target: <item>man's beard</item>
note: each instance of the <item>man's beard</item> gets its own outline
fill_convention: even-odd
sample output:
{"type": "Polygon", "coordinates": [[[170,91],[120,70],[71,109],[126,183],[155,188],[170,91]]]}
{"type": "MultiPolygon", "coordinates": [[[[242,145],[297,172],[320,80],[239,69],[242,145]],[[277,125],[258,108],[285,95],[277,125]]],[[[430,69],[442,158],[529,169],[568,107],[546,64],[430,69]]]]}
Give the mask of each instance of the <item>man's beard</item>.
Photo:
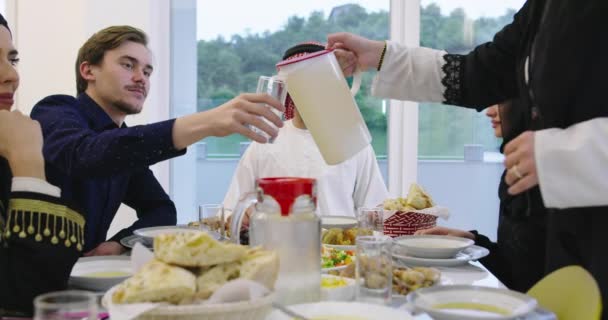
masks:
{"type": "Polygon", "coordinates": [[[119,110],[127,115],[131,115],[138,114],[141,112],[142,108],[130,104],[122,101],[115,101],[114,106],[119,110]]]}

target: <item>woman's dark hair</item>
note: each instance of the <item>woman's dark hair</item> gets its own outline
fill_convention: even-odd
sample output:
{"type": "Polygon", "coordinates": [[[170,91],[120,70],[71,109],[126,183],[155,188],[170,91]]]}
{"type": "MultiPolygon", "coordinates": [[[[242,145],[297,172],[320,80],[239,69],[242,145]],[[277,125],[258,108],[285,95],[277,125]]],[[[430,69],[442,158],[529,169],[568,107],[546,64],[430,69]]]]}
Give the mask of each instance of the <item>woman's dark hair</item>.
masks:
{"type": "Polygon", "coordinates": [[[7,28],[10,33],[10,28],[9,28],[7,20],[6,20],[2,14],[0,14],[0,25],[1,25],[7,28]]]}

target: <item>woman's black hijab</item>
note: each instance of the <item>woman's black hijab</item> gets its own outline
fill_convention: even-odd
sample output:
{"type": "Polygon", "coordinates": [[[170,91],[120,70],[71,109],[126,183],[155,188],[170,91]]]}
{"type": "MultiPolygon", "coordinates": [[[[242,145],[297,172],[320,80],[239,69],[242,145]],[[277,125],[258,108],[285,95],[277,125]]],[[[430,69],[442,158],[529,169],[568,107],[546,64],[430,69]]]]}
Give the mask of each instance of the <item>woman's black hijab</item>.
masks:
{"type": "MultiPolygon", "coordinates": [[[[0,219],[3,214],[4,216],[4,211],[8,204],[7,202],[9,197],[12,176],[10,168],[6,159],[0,157],[0,219]]],[[[0,14],[0,25],[6,27],[10,33],[10,29],[6,20],[2,14],[0,14]]]]}

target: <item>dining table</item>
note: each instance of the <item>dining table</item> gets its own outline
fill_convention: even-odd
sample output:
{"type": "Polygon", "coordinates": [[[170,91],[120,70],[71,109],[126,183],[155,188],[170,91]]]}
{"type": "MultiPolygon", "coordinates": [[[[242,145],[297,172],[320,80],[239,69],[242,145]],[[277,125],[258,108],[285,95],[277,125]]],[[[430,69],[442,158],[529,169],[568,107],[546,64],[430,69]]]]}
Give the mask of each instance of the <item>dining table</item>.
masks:
{"type": "MultiPolygon", "coordinates": [[[[482,264],[478,261],[464,261],[456,265],[451,266],[437,265],[423,265],[426,266],[431,266],[439,270],[441,274],[440,280],[436,285],[446,286],[453,285],[466,285],[479,286],[502,289],[506,288],[504,284],[482,264]]],[[[428,320],[432,319],[429,315],[422,313],[416,311],[413,306],[408,300],[407,296],[403,296],[393,295],[392,299],[389,306],[398,310],[402,310],[412,315],[413,319],[418,320],[428,320]]],[[[534,312],[523,318],[519,318],[516,320],[530,320],[534,319],[543,320],[554,320],[558,318],[552,313],[539,307],[534,312]]],[[[405,267],[413,267],[397,259],[393,259],[393,263],[398,266],[405,267]]],[[[103,307],[100,311],[107,314],[103,307]]],[[[130,250],[124,254],[130,256],[130,250]]],[[[99,292],[100,297],[105,293],[99,292]]]]}

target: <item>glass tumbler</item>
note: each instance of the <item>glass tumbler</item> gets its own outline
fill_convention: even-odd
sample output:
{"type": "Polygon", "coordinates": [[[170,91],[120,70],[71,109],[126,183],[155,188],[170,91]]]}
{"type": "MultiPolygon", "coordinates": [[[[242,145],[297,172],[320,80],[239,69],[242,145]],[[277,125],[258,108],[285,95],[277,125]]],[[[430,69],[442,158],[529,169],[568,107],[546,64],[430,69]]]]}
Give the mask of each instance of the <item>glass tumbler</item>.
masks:
{"type": "Polygon", "coordinates": [[[205,204],[199,206],[199,221],[201,226],[205,225],[209,227],[213,231],[219,232],[223,236],[221,237],[226,237],[225,230],[225,217],[223,204],[205,204]]]}
{"type": "Polygon", "coordinates": [[[367,235],[371,235],[380,236],[384,234],[383,213],[384,211],[382,207],[378,207],[374,208],[359,208],[357,216],[357,220],[359,231],[359,235],[363,236],[367,235]]]}
{"type": "MultiPolygon", "coordinates": [[[[284,105],[287,94],[287,86],[285,81],[275,78],[277,77],[259,76],[258,83],[256,93],[265,93],[271,96],[276,99],[282,104],[284,105]]],[[[273,138],[265,132],[258,128],[252,125],[250,125],[251,130],[263,136],[267,139],[268,143],[274,143],[274,138],[273,138]]],[[[274,108],[266,105],[269,109],[283,120],[283,115],[281,112],[274,108]]],[[[262,119],[268,124],[275,129],[279,129],[273,124],[265,119],[262,119]]]]}
{"type": "Polygon", "coordinates": [[[92,292],[73,290],[67,290],[48,293],[37,296],[34,300],[34,305],[35,309],[34,320],[96,320],[98,315],[97,297],[92,292]]]}
{"type": "Polygon", "coordinates": [[[392,259],[391,255],[392,247],[392,241],[390,237],[386,236],[360,236],[356,238],[356,297],[357,301],[386,305],[391,302],[392,288],[392,259]]]}

